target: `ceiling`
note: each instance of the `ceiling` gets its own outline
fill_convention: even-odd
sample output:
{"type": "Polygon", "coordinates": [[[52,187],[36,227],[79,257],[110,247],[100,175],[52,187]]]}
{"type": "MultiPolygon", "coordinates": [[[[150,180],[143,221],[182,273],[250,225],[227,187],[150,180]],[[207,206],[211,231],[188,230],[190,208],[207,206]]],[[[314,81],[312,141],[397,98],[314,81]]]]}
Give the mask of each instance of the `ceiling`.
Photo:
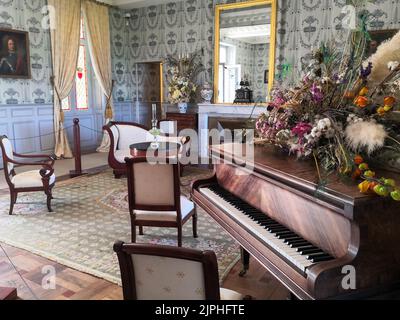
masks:
{"type": "Polygon", "coordinates": [[[263,24],[265,25],[247,26],[235,27],[225,28],[221,28],[220,33],[221,39],[226,38],[234,39],[251,44],[265,44],[270,42],[271,28],[271,24],[263,24]]]}
{"type": "Polygon", "coordinates": [[[170,1],[171,0],[98,0],[100,1],[109,4],[117,6],[123,9],[130,9],[147,6],[152,5],[156,5],[166,3],[170,1]]]}

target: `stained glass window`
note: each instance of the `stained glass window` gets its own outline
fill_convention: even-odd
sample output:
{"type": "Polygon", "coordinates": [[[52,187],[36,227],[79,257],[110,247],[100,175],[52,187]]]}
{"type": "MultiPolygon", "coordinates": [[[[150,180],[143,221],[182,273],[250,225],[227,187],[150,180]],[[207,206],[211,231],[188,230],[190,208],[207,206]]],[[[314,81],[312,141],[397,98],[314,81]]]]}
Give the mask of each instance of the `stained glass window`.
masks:
{"type": "Polygon", "coordinates": [[[85,45],[80,45],[77,71],[75,83],[76,89],[76,106],[78,110],[84,109],[88,109],[88,85],[87,78],[86,55],[86,50],[85,45]]]}

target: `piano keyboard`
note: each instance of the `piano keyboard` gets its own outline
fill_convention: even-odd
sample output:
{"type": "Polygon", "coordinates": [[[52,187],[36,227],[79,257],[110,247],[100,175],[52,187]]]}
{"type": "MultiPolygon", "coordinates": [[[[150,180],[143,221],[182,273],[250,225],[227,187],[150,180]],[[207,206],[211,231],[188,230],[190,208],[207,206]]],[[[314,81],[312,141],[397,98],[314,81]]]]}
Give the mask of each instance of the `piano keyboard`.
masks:
{"type": "Polygon", "coordinates": [[[200,188],[200,192],[239,224],[245,228],[251,233],[298,268],[301,272],[306,273],[307,268],[316,263],[326,261],[333,260],[334,258],[320,249],[316,247],[287,228],[270,218],[265,214],[257,209],[249,205],[224,189],[218,185],[214,185],[206,188],[200,188]]]}

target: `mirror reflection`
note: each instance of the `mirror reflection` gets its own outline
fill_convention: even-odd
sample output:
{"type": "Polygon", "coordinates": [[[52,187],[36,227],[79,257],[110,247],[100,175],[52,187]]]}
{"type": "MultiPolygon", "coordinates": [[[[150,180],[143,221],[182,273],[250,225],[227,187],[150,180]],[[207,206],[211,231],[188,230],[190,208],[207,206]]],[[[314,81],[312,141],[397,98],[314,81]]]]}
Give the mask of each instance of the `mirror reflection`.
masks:
{"type": "Polygon", "coordinates": [[[217,56],[216,77],[217,103],[243,103],[266,102],[268,94],[268,86],[270,79],[270,71],[271,29],[272,8],[270,3],[236,8],[231,5],[231,8],[217,10],[219,17],[219,30],[216,30],[218,37],[219,48],[216,48],[217,56]]]}

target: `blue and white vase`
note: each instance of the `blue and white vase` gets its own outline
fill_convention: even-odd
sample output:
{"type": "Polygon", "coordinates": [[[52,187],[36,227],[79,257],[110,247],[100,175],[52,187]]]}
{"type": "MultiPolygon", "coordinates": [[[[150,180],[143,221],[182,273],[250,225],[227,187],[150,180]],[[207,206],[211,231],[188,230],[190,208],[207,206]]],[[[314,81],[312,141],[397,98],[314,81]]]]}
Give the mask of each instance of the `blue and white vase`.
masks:
{"type": "Polygon", "coordinates": [[[188,104],[185,102],[180,102],[182,103],[178,103],[179,112],[182,113],[186,113],[188,108],[188,104]]]}

